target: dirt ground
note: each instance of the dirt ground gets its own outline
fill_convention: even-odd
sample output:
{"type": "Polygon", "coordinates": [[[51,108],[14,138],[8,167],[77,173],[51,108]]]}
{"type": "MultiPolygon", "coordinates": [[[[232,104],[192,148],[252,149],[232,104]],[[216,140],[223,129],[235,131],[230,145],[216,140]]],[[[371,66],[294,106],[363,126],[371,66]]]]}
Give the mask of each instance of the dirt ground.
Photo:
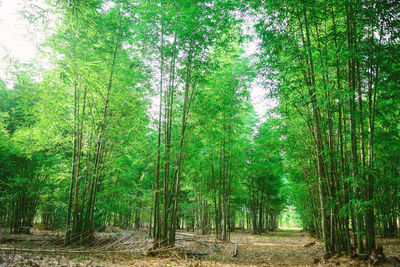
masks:
{"type": "MultiPolygon", "coordinates": [[[[296,230],[281,230],[257,236],[245,232],[231,233],[231,242],[218,242],[213,235],[204,236],[186,232],[179,232],[177,236],[177,242],[175,247],[159,251],[154,255],[149,255],[149,248],[151,248],[151,241],[148,237],[148,232],[144,230],[135,230],[113,231],[96,234],[96,239],[91,247],[84,247],[66,248],[62,246],[62,234],[58,233],[35,230],[32,235],[0,235],[0,266],[130,266],[373,266],[367,261],[362,261],[348,257],[333,257],[327,260],[323,259],[323,245],[304,232],[296,230]],[[232,256],[237,242],[237,257],[232,256]]],[[[384,246],[384,252],[387,257],[400,257],[400,238],[395,239],[378,239],[378,245],[384,246]]],[[[394,264],[386,263],[380,266],[397,266],[394,264]]]]}

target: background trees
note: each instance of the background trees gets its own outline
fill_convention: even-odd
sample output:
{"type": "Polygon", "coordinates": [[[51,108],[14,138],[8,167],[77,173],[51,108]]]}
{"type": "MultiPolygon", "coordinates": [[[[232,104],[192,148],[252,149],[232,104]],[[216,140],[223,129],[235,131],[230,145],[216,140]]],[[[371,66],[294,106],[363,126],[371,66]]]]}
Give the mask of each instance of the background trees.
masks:
{"type": "MultiPolygon", "coordinates": [[[[358,253],[362,253],[365,245],[368,251],[375,247],[376,215],[380,213],[375,197],[382,175],[375,156],[378,152],[375,128],[378,124],[379,105],[385,101],[384,95],[392,89],[384,85],[389,81],[385,77],[391,76],[397,71],[393,67],[384,67],[384,54],[398,45],[392,17],[398,15],[398,5],[390,1],[342,1],[331,3],[316,1],[302,1],[298,3],[287,1],[280,3],[268,1],[257,7],[263,16],[257,27],[262,40],[264,66],[270,70],[270,78],[279,83],[274,92],[280,103],[278,113],[286,120],[287,136],[287,158],[291,163],[291,179],[296,188],[307,188],[307,191],[297,191],[297,206],[305,221],[309,221],[309,228],[318,233],[324,241],[327,252],[351,253],[350,238],[354,240],[358,253]],[[306,207],[304,201],[310,204],[306,207]]],[[[396,186],[391,188],[389,194],[398,196],[396,186]]],[[[396,141],[396,134],[388,138],[396,141]]]]}
{"type": "MultiPolygon", "coordinates": [[[[254,190],[263,190],[262,197],[271,199],[259,201],[260,210],[279,193],[279,181],[272,191],[265,189],[263,171],[249,160],[251,154],[256,152],[259,162],[264,155],[254,151],[262,148],[261,143],[251,149],[255,124],[255,115],[250,102],[249,88],[255,73],[250,59],[242,57],[240,23],[233,13],[235,6],[226,1],[127,1],[105,2],[95,0],[83,3],[76,1],[60,2],[52,7],[57,14],[58,24],[44,45],[51,56],[51,68],[41,71],[41,82],[33,81],[34,73],[21,73],[11,91],[2,84],[2,95],[6,104],[2,106],[3,138],[7,140],[2,151],[8,155],[4,167],[6,180],[1,184],[6,197],[2,200],[8,211],[15,208],[13,192],[19,188],[19,181],[8,182],[15,177],[26,183],[34,194],[29,196],[29,217],[24,224],[28,232],[34,221],[39,222],[47,229],[65,229],[65,244],[89,244],[93,233],[109,225],[124,227],[140,227],[144,225],[153,229],[154,246],[174,245],[176,228],[184,227],[200,230],[204,234],[215,228],[219,239],[227,240],[235,227],[250,227],[250,220],[244,220],[245,216],[260,216],[263,225],[270,221],[269,229],[275,228],[278,210],[255,215],[250,198],[242,196],[242,191],[247,190],[249,175],[256,175],[259,182],[254,190]],[[25,168],[22,174],[12,172],[8,166],[16,166],[17,161],[25,168]],[[16,138],[21,139],[21,146],[15,146],[16,138]]],[[[4,225],[11,222],[5,212],[2,218],[4,225]]],[[[268,179],[280,179],[276,171],[274,178],[270,175],[268,179]]]]}

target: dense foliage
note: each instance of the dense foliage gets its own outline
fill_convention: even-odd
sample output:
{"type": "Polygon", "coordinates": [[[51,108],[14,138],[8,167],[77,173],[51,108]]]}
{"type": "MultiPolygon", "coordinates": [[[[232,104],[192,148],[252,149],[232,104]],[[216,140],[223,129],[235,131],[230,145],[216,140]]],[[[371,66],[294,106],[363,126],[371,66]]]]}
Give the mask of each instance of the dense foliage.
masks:
{"type": "Polygon", "coordinates": [[[269,84],[273,84],[273,95],[279,99],[279,106],[276,111],[284,121],[286,143],[284,156],[289,177],[293,201],[303,221],[305,227],[322,238],[327,252],[352,253],[351,239],[358,253],[375,248],[375,238],[376,230],[384,236],[396,236],[399,212],[398,153],[394,151],[399,145],[399,122],[397,118],[399,99],[398,67],[399,39],[398,22],[400,7],[397,1],[359,1],[345,0],[332,2],[320,1],[267,1],[255,7],[262,16],[257,28],[262,40],[261,67],[269,84]]]}
{"type": "MultiPolygon", "coordinates": [[[[291,1],[170,0],[166,1],[126,0],[122,1],[49,1],[49,7],[57,24],[41,48],[50,59],[50,64],[43,70],[24,65],[8,75],[7,83],[0,80],[0,225],[15,233],[28,233],[34,223],[46,229],[65,231],[65,244],[88,244],[94,232],[110,227],[147,227],[156,247],[175,244],[176,229],[185,228],[205,234],[214,231],[218,239],[229,240],[231,232],[239,228],[251,229],[254,235],[277,229],[280,214],[285,210],[285,222],[295,210],[303,226],[324,241],[326,252],[352,254],[352,244],[360,253],[375,247],[375,235],[396,236],[400,209],[399,154],[400,143],[399,46],[399,4],[395,1],[366,1],[343,0],[331,2],[315,0],[291,1]],[[260,80],[279,104],[260,119],[254,110],[250,95],[253,86],[260,80]],[[249,41],[242,23],[247,20],[252,21],[260,42],[257,56],[242,51],[249,41]]],[[[29,17],[47,13],[32,9],[29,17]]]]}

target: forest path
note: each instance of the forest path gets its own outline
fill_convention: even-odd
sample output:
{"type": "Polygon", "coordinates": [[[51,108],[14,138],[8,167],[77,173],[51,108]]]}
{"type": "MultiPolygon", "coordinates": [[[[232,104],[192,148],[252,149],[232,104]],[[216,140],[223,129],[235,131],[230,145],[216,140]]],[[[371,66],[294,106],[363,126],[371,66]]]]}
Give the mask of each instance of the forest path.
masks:
{"type": "MultiPolygon", "coordinates": [[[[118,234],[120,242],[113,242],[116,246],[103,253],[60,253],[64,248],[50,241],[42,242],[51,239],[52,235],[30,235],[31,240],[38,240],[33,242],[19,241],[0,245],[0,266],[102,266],[120,267],[125,266],[369,266],[367,262],[349,257],[339,257],[335,256],[326,260],[322,258],[324,254],[323,244],[304,231],[296,230],[280,230],[259,235],[254,235],[248,232],[237,231],[231,234],[231,241],[227,242],[216,241],[215,235],[197,235],[184,231],[178,233],[176,246],[172,249],[153,257],[146,255],[146,247],[151,246],[151,240],[148,236],[148,231],[140,229],[141,230],[124,230],[114,233],[98,233],[98,240],[116,240],[109,237],[118,234]],[[25,249],[38,249],[38,252],[6,251],[1,251],[4,247],[25,249]],[[189,257],[186,251],[199,254],[198,258],[189,257]],[[236,257],[232,255],[238,242],[238,253],[236,257]],[[45,249],[50,249],[52,253],[39,253],[45,249]],[[120,250],[127,252],[122,253],[116,252],[120,250]]],[[[378,245],[383,245],[386,256],[395,256],[400,258],[400,238],[383,239],[378,238],[378,245]]],[[[98,245],[90,249],[103,250],[111,245],[107,242],[105,246],[98,245]]],[[[394,266],[389,264],[379,266],[394,266]]],[[[19,236],[24,240],[24,236],[19,236]]]]}
{"type": "MultiPolygon", "coordinates": [[[[232,233],[231,236],[232,245],[226,245],[225,251],[216,255],[209,261],[202,261],[200,266],[355,266],[373,266],[367,261],[363,261],[347,256],[338,257],[334,256],[328,259],[324,259],[324,251],[323,244],[304,231],[296,230],[279,229],[279,230],[261,235],[252,235],[248,233],[232,233]],[[238,254],[236,258],[232,256],[235,241],[238,241],[238,254]]],[[[377,239],[378,245],[383,245],[386,256],[400,258],[400,238],[387,238],[383,239],[378,237],[377,239]]],[[[378,266],[400,266],[389,263],[386,263],[378,266]]]]}
{"type": "MultiPolygon", "coordinates": [[[[211,264],[231,266],[309,266],[314,265],[315,259],[320,259],[323,254],[323,245],[310,236],[305,232],[297,230],[281,230],[260,235],[252,235],[248,233],[232,233],[231,236],[232,245],[227,247],[224,252],[230,251],[230,255],[224,255],[225,253],[215,255],[216,258],[209,260],[211,264]],[[238,243],[238,253],[237,257],[232,257],[232,253],[236,240],[238,243]],[[313,244],[305,248],[305,245],[312,243],[313,244]]],[[[205,265],[207,262],[203,262],[205,265]]]]}

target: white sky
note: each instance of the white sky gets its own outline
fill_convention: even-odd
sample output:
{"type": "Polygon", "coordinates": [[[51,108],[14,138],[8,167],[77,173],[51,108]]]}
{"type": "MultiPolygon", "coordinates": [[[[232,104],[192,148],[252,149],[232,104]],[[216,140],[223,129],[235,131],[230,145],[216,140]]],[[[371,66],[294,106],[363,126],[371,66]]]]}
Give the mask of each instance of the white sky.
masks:
{"type": "MultiPolygon", "coordinates": [[[[277,106],[277,102],[273,99],[267,97],[267,92],[266,88],[262,84],[262,78],[259,74],[253,82],[250,90],[251,100],[253,106],[260,119],[261,123],[265,121],[266,115],[267,110],[275,108],[277,106]]],[[[255,55],[258,51],[258,47],[262,41],[258,37],[256,32],[253,26],[257,22],[257,18],[250,14],[244,14],[245,19],[242,25],[242,31],[246,34],[251,36],[251,40],[246,42],[241,46],[244,50],[244,56],[248,57],[255,55]]]]}
{"type": "Polygon", "coordinates": [[[34,57],[36,49],[32,42],[28,41],[27,31],[26,30],[27,24],[18,13],[23,7],[27,0],[0,0],[0,56],[3,58],[6,54],[10,54],[14,58],[22,60],[30,59],[34,57]]]}
{"type": "MultiPolygon", "coordinates": [[[[29,34],[28,23],[18,12],[21,11],[26,4],[36,2],[44,2],[41,0],[0,0],[0,78],[6,80],[9,75],[6,67],[7,63],[4,60],[6,56],[17,59],[21,62],[29,62],[33,60],[37,60],[36,54],[37,50],[33,41],[35,38],[29,34]]],[[[277,105],[270,99],[266,98],[266,91],[261,84],[260,79],[256,79],[253,84],[250,92],[253,106],[260,118],[264,117],[267,110],[272,108],[277,105]]],[[[254,40],[244,44],[245,56],[253,55],[257,49],[258,42],[257,38],[253,38],[254,40]]],[[[248,31],[254,37],[256,36],[251,28],[251,22],[244,26],[244,30],[248,31]]],[[[44,33],[36,32],[39,37],[40,40],[44,37],[44,33]]]]}
{"type": "Polygon", "coordinates": [[[12,77],[11,72],[13,69],[13,65],[9,60],[10,58],[22,63],[26,63],[34,61],[36,52],[36,48],[34,44],[35,43],[32,34],[27,33],[29,32],[28,27],[29,25],[19,12],[24,9],[24,5],[40,1],[38,0],[0,0],[0,77],[10,88],[12,85],[12,77]]]}

